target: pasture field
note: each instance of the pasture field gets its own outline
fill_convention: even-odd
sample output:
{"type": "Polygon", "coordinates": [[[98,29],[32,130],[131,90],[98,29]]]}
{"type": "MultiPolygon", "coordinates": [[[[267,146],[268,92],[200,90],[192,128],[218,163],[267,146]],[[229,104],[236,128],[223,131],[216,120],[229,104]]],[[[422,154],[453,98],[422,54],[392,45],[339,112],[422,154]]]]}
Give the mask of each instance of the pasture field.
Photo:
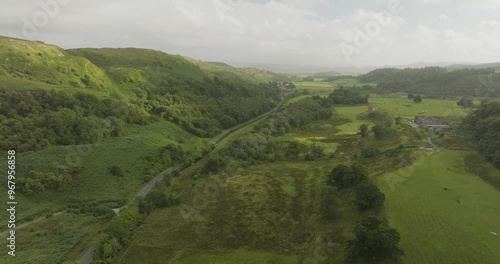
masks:
{"type": "Polygon", "coordinates": [[[337,87],[336,86],[336,85],[332,83],[328,82],[315,81],[313,82],[294,82],[294,84],[298,90],[307,90],[311,92],[330,92],[337,87]]]}
{"type": "MultiPolygon", "coordinates": [[[[388,174],[378,179],[381,189],[386,195],[386,208],[390,224],[401,232],[401,246],[405,251],[404,264],[432,264],[436,263],[445,264],[464,264],[472,263],[495,264],[500,258],[500,239],[489,232],[500,232],[500,191],[484,181],[478,176],[468,172],[464,163],[464,159],[471,152],[443,150],[438,152],[427,153],[415,165],[388,174]]],[[[500,175],[500,171],[495,169],[483,160],[485,166],[489,166],[495,175],[500,175]]]]}
{"type": "Polygon", "coordinates": [[[440,117],[453,116],[466,116],[470,109],[461,108],[457,106],[457,101],[449,100],[424,99],[421,103],[414,103],[411,99],[401,98],[370,98],[369,102],[375,105],[378,110],[388,112],[396,116],[401,116],[409,118],[413,118],[416,116],[436,116],[440,117]]]}

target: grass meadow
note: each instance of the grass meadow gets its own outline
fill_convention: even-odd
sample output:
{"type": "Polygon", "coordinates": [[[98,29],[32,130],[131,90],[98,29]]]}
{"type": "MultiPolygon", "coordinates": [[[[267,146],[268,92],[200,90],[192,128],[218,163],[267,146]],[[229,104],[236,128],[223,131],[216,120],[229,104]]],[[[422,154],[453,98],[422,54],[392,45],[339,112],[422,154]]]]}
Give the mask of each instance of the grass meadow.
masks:
{"type": "Polygon", "coordinates": [[[448,116],[466,116],[470,109],[461,108],[456,105],[457,101],[449,100],[424,99],[421,103],[414,103],[411,99],[401,98],[370,98],[369,101],[376,106],[378,111],[383,111],[388,112],[396,116],[401,116],[410,118],[414,118],[416,116],[437,116],[441,117],[448,116]]]}
{"type": "MultiPolygon", "coordinates": [[[[477,175],[467,172],[464,162],[464,158],[471,153],[463,151],[444,150],[426,154],[415,165],[386,175],[377,179],[382,190],[386,195],[386,208],[390,224],[399,230],[402,238],[400,244],[405,251],[404,264],[448,263],[453,264],[472,263],[495,264],[500,259],[499,238],[489,232],[500,232],[500,191],[484,181],[477,175]]],[[[500,172],[487,163],[495,173],[500,176],[500,172]]]]}

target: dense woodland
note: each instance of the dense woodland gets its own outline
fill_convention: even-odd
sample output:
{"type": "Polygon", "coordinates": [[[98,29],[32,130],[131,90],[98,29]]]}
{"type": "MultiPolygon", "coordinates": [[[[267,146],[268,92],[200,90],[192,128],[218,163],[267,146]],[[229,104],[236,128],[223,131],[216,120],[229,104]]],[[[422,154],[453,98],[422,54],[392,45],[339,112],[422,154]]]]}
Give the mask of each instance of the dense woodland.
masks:
{"type": "Polygon", "coordinates": [[[340,88],[335,90],[328,96],[328,100],[330,103],[344,105],[369,104],[368,103],[368,101],[369,95],[365,95],[351,90],[345,89],[342,87],[340,88]]]}
{"type": "Polygon", "coordinates": [[[175,123],[197,136],[206,137],[214,136],[222,130],[236,125],[268,111],[277,105],[279,98],[279,89],[277,83],[258,84],[236,83],[226,82],[216,77],[212,79],[206,78],[202,81],[186,81],[182,83],[162,83],[158,86],[150,87],[138,91],[138,103],[150,113],[175,123]]]}
{"type": "Polygon", "coordinates": [[[278,89],[276,84],[251,85],[247,84],[236,85],[222,81],[215,77],[212,81],[208,78],[201,82],[185,83],[178,86],[137,89],[137,98],[131,104],[119,96],[104,98],[80,92],[73,94],[62,91],[0,89],[0,149],[16,149],[20,151],[39,150],[52,145],[89,144],[99,142],[108,137],[118,137],[126,134],[125,123],[145,124],[162,118],[177,124],[189,132],[202,137],[210,137],[225,129],[268,111],[277,104],[268,98],[278,99],[278,89]]]}
{"type": "Polygon", "coordinates": [[[112,98],[102,100],[94,96],[82,93],[70,94],[64,91],[26,90],[0,89],[0,100],[0,149],[15,149],[21,152],[31,150],[38,150],[53,145],[89,144],[98,142],[110,136],[122,136],[125,132],[124,126],[125,122],[143,124],[149,122],[149,117],[145,111],[134,105],[128,105],[119,100],[112,98]]]}
{"type": "Polygon", "coordinates": [[[484,102],[464,120],[464,126],[467,131],[473,134],[473,138],[477,144],[479,153],[485,157],[498,168],[500,168],[500,102],[484,102]]]}
{"type": "Polygon", "coordinates": [[[418,94],[423,94],[427,97],[431,98],[435,97],[437,98],[457,96],[491,97],[500,95],[500,74],[496,74],[494,69],[490,68],[484,69],[463,69],[451,71],[445,68],[437,67],[428,67],[415,69],[410,68],[404,69],[397,69],[393,68],[383,69],[379,69],[358,77],[361,82],[366,83],[377,83],[378,85],[370,91],[372,92],[383,93],[406,92],[418,94]]]}

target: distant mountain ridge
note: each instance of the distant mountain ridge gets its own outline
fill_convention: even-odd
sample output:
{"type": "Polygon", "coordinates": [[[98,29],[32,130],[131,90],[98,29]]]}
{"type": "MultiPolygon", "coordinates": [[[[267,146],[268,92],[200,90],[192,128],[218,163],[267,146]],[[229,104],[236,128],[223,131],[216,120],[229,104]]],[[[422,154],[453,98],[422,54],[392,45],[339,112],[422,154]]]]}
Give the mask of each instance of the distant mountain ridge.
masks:
{"type": "Polygon", "coordinates": [[[270,71],[283,74],[292,75],[308,75],[322,77],[333,77],[343,75],[360,75],[365,74],[377,69],[394,68],[398,69],[413,68],[438,67],[446,68],[450,70],[472,68],[472,69],[495,68],[500,68],[500,62],[496,63],[483,63],[485,64],[466,62],[418,62],[410,64],[374,66],[334,66],[328,67],[324,66],[322,67],[314,66],[296,65],[274,64],[267,64],[263,63],[259,64],[245,63],[231,63],[240,67],[247,66],[270,71]]]}

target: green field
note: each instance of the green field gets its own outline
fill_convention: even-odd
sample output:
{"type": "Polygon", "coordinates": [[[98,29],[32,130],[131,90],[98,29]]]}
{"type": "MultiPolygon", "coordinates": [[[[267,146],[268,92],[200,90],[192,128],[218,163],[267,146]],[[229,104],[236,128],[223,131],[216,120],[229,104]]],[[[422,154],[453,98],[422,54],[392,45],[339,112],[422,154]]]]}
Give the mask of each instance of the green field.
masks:
{"type": "Polygon", "coordinates": [[[335,107],[336,112],[341,116],[339,117],[345,118],[349,120],[349,122],[336,127],[339,130],[338,135],[356,135],[359,131],[359,127],[364,124],[372,125],[373,123],[367,120],[360,120],[359,117],[360,115],[369,111],[368,106],[364,105],[362,106],[351,106],[335,107]]]}
{"type": "Polygon", "coordinates": [[[362,83],[360,82],[356,79],[339,79],[333,82],[337,87],[340,86],[362,86],[366,85],[371,86],[376,86],[376,84],[374,83],[362,83]]]}
{"type": "MultiPolygon", "coordinates": [[[[476,175],[467,172],[463,161],[468,152],[444,150],[427,154],[413,166],[386,175],[378,180],[380,186],[387,196],[386,204],[387,212],[391,225],[399,230],[402,238],[401,245],[405,251],[404,264],[432,264],[436,263],[445,264],[477,263],[488,264],[496,264],[500,258],[500,239],[489,232],[500,232],[500,191],[491,186],[476,175]]],[[[491,168],[496,175],[500,175],[500,171],[491,168]]],[[[493,167],[487,163],[485,166],[493,167]]]]}
{"type": "Polygon", "coordinates": [[[298,88],[335,88],[335,85],[329,82],[315,81],[303,81],[299,82],[294,82],[294,85],[298,88]]]}
{"type": "Polygon", "coordinates": [[[414,103],[411,99],[401,98],[370,98],[369,101],[376,106],[378,111],[386,111],[396,116],[400,116],[412,118],[416,116],[466,116],[469,110],[467,109],[458,107],[455,100],[445,100],[425,99],[420,103],[414,103]]]}

